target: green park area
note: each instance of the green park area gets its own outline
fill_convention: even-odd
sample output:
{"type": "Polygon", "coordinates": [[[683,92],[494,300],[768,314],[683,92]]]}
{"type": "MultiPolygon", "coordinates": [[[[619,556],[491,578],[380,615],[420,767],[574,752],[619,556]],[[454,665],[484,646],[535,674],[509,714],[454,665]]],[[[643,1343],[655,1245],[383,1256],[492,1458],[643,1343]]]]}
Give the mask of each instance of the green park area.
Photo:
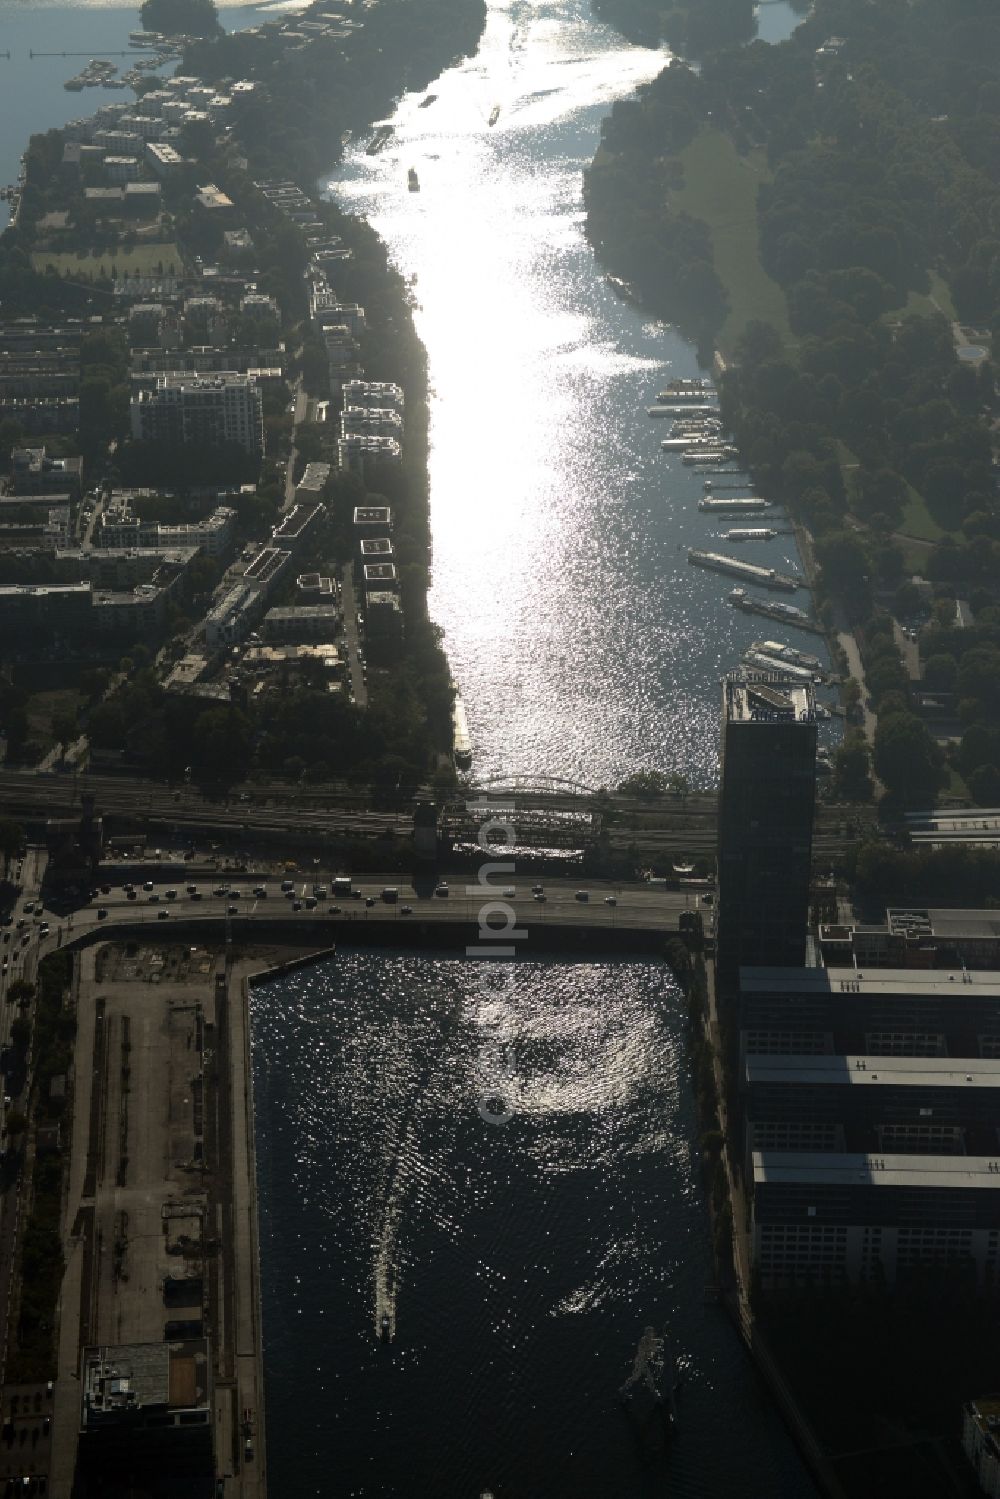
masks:
{"type": "Polygon", "coordinates": [[[116,247],[112,250],[81,252],[55,253],[43,250],[32,253],[33,269],[43,273],[51,269],[61,276],[94,279],[129,276],[151,276],[176,274],[181,266],[181,256],[175,242],[116,247]]]}
{"type": "Polygon", "coordinates": [[[760,184],[771,179],[764,152],[738,153],[730,137],[718,130],[704,130],[679,154],[684,170],[684,185],[672,195],[672,207],[685,210],[708,226],[711,235],[716,271],[724,284],[731,308],[717,338],[723,354],[730,354],[749,321],[762,320],[775,325],[786,345],[794,345],[783,290],[764,270],[759,257],[756,200],[760,184]]]}

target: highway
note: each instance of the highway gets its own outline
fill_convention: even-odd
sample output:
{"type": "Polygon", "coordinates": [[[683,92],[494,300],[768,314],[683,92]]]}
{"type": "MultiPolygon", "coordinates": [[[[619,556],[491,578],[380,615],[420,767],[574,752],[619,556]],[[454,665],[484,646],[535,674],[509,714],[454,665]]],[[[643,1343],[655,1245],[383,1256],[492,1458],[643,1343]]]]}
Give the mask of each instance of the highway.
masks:
{"type": "Polygon", "coordinates": [[[305,944],[314,930],[319,945],[336,938],[336,927],[369,922],[473,924],[499,932],[510,926],[543,925],[565,927],[676,931],[680,912],[699,909],[711,914],[698,894],[598,881],[521,879],[468,892],[465,882],[451,881],[446,896],[419,889],[399,874],[366,874],[353,881],[358,897],[313,896],[313,880],[296,875],[292,891],[282,892],[280,877],[227,873],[197,880],[157,880],[151,892],[138,883],[132,900],[119,884],[71,912],[59,916],[46,912],[51,932],[38,945],[42,951],[100,929],[112,939],[117,928],[158,923],[167,942],[171,923],[231,921],[242,941],[248,940],[248,924],[258,928],[262,941],[276,924],[300,923],[305,944]],[[398,891],[396,901],[386,902],[381,896],[386,887],[398,891]],[[539,883],[545,899],[536,899],[532,886],[539,883]],[[577,895],[586,889],[586,900],[577,895]]]}

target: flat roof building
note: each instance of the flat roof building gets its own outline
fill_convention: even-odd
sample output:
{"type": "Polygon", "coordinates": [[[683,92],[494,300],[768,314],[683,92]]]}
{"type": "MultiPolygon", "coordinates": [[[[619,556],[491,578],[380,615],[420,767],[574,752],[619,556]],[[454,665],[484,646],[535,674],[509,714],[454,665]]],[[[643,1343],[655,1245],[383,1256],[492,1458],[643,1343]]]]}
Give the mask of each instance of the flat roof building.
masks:
{"type": "Polygon", "coordinates": [[[922,1266],[945,1265],[955,1274],[965,1274],[982,1290],[996,1290],[1000,1245],[1000,1160],[995,1156],[931,1155],[764,1151],[752,1156],[753,1201],[751,1239],[751,1262],[764,1290],[799,1284],[882,1281],[889,1285],[922,1266]]]}
{"type": "Polygon", "coordinates": [[[807,937],[816,774],[817,725],[812,684],[791,681],[775,673],[748,670],[728,676],[723,682],[721,779],[718,821],[719,892],[718,897],[717,974],[721,993],[735,994],[741,964],[803,964],[807,937]]]}
{"type": "Polygon", "coordinates": [[[220,373],[209,376],[167,373],[157,377],[154,390],[140,390],[131,401],[131,424],[133,439],[184,444],[238,443],[247,453],[258,457],[263,453],[264,435],[261,393],[254,379],[234,373],[220,373]]]}
{"type": "Polygon", "coordinates": [[[821,968],[746,968],[741,969],[739,1015],[741,1048],[744,1056],[824,1052],[905,1056],[1000,1057],[1000,972],[956,970],[821,968]]]}

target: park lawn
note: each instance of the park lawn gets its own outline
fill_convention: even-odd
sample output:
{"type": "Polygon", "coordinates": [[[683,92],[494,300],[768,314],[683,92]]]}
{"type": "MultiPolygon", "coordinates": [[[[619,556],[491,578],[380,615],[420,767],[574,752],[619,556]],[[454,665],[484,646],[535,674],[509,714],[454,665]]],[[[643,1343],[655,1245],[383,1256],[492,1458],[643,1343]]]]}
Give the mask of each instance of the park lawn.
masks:
{"type": "Polygon", "coordinates": [[[169,242],[117,248],[111,251],[58,253],[43,251],[34,252],[31,257],[33,268],[43,273],[51,267],[61,276],[96,278],[126,275],[149,276],[178,274],[182,266],[182,259],[176,244],[169,242]]]}
{"type": "Polygon", "coordinates": [[[942,313],[951,322],[956,321],[957,316],[948,286],[936,271],[930,271],[930,289],[928,293],[910,292],[904,311],[918,313],[925,316],[938,312],[942,313]]]}
{"type": "Polygon", "coordinates": [[[702,131],[679,155],[684,168],[684,185],[671,196],[672,205],[707,223],[711,234],[716,270],[728,293],[731,307],[717,342],[724,354],[731,354],[737,339],[751,320],[763,320],[776,326],[786,347],[796,346],[789,324],[786,300],[782,289],[764,270],[759,259],[756,198],[759,185],[771,177],[763,151],[740,155],[727,135],[717,130],[702,131]]]}
{"type": "Polygon", "coordinates": [[[933,519],[921,494],[907,483],[908,496],[898,528],[898,533],[920,540],[935,542],[948,533],[933,519]]]}

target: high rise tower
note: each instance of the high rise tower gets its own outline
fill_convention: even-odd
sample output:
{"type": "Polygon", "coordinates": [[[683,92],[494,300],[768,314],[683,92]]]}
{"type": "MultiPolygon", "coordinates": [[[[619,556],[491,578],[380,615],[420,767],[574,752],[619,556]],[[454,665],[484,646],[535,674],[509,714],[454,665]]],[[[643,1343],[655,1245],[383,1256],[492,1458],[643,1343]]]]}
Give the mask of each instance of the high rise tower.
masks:
{"type": "Polygon", "coordinates": [[[718,833],[719,894],[716,967],[720,992],[734,994],[740,966],[800,966],[805,962],[815,790],[817,729],[812,685],[789,681],[778,674],[748,670],[728,676],[723,682],[722,761],[718,833]]]}

